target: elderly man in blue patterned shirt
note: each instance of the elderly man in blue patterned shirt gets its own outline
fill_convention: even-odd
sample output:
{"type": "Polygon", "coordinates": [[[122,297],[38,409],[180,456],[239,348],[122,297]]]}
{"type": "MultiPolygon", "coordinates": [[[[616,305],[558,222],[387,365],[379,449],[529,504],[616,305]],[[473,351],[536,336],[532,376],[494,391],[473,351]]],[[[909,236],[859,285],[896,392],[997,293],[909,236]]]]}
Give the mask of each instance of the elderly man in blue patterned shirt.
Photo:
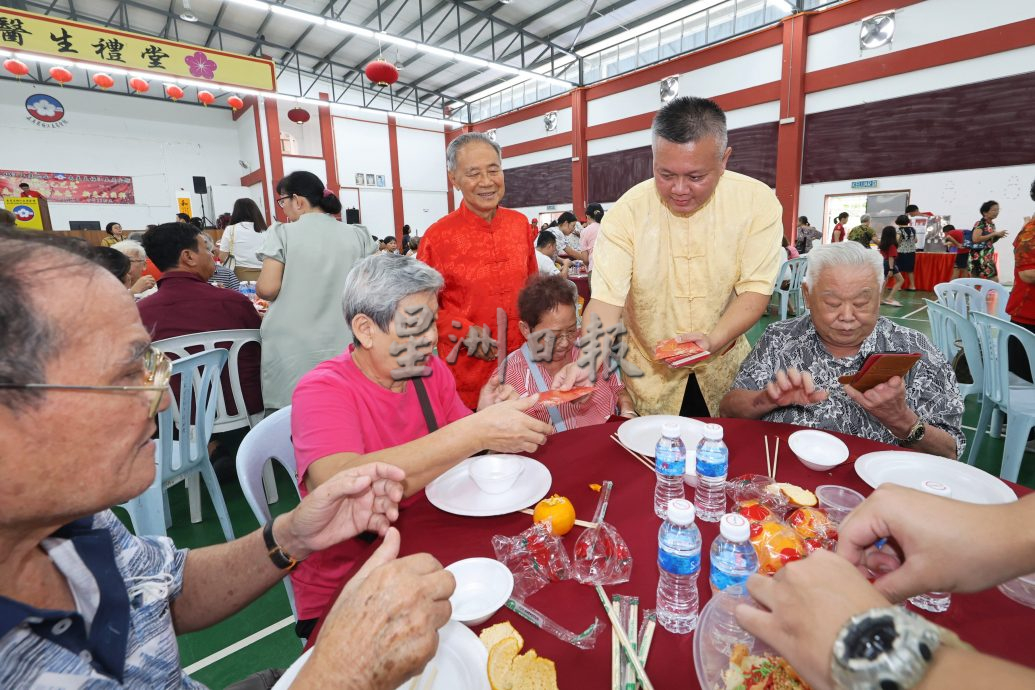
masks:
{"type": "Polygon", "coordinates": [[[168,360],[152,348],[130,293],[112,276],[87,260],[74,245],[28,233],[0,231],[0,494],[0,688],[29,687],[152,688],[201,687],[181,669],[175,635],[207,627],[237,612],[279,581],[295,560],[368,530],[385,534],[385,541],[346,586],[327,619],[313,654],[297,679],[298,687],[395,688],[417,672],[435,652],[438,628],[449,620],[453,577],[427,554],[398,559],[399,535],[389,524],[397,517],[403,470],[380,463],[340,473],[268,526],[230,543],[192,550],[177,549],[167,537],[132,536],[109,509],[147,490],[154,477],[154,414],[168,406],[168,360]]]}
{"type": "Polygon", "coordinates": [[[732,387],[720,403],[721,416],[763,419],[837,431],[955,459],[961,456],[966,442],[961,429],[963,404],[953,372],[941,354],[923,334],[880,317],[879,304],[883,274],[880,254],[853,241],[815,247],[810,253],[803,292],[811,314],[769,325],[749,356],[745,359],[732,387]],[[905,378],[896,376],[864,393],[838,382],[838,377],[856,373],[871,353],[920,353],[922,357],[905,378]]]}

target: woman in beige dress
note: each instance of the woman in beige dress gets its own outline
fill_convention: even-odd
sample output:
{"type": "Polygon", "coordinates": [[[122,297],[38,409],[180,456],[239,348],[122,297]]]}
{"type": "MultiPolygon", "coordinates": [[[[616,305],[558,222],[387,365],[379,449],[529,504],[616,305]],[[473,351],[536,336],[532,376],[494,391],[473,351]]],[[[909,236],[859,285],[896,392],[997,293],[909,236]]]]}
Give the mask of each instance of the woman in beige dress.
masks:
{"type": "Polygon", "coordinates": [[[333,216],[343,209],[340,201],[315,174],[298,170],[278,182],[276,202],[290,222],[273,224],[265,233],[264,243],[259,255],[263,262],[256,288],[257,297],[271,302],[261,328],[262,346],[262,382],[264,405],[267,409],[279,409],[291,404],[291,396],[299,379],[318,364],[339,354],[352,342],[352,335],[340,312],[341,296],[346,277],[355,263],[376,251],[376,245],[366,231],[357,226],[342,223],[333,216]]]}

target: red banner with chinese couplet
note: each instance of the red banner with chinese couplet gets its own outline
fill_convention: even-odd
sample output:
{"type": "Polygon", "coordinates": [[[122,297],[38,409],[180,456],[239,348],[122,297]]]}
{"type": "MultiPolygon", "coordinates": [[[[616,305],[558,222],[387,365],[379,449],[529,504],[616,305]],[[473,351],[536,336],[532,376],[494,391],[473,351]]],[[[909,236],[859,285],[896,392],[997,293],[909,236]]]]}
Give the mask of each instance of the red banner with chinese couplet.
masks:
{"type": "Polygon", "coordinates": [[[31,190],[37,192],[51,203],[130,204],[135,204],[132,177],[97,175],[5,170],[0,170],[0,196],[24,196],[19,184],[28,183],[31,190]]]}

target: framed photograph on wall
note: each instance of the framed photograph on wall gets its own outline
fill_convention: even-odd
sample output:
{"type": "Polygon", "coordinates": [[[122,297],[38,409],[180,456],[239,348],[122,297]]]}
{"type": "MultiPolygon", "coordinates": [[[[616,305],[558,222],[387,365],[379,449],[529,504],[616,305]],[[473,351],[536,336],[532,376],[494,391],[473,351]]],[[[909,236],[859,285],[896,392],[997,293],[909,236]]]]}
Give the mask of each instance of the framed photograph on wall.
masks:
{"type": "Polygon", "coordinates": [[[358,185],[365,185],[365,177],[363,173],[355,173],[355,183],[358,185]]]}
{"type": "Polygon", "coordinates": [[[376,183],[377,187],[385,187],[385,183],[386,183],[384,175],[377,175],[376,178],[376,183]]]}
{"type": "Polygon", "coordinates": [[[366,185],[371,186],[375,186],[375,175],[373,174],[366,174],[366,185]]]}

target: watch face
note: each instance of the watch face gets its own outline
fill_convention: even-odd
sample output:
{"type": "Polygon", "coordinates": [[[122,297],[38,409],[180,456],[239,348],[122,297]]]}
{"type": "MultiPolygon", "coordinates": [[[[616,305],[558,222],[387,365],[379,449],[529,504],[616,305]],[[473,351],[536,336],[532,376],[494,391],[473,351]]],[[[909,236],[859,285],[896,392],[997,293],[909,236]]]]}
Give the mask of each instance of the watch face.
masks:
{"type": "Polygon", "coordinates": [[[846,651],[849,659],[864,659],[871,662],[878,657],[893,650],[897,634],[894,622],[892,618],[884,616],[865,621],[859,628],[850,632],[845,642],[846,651]]]}

